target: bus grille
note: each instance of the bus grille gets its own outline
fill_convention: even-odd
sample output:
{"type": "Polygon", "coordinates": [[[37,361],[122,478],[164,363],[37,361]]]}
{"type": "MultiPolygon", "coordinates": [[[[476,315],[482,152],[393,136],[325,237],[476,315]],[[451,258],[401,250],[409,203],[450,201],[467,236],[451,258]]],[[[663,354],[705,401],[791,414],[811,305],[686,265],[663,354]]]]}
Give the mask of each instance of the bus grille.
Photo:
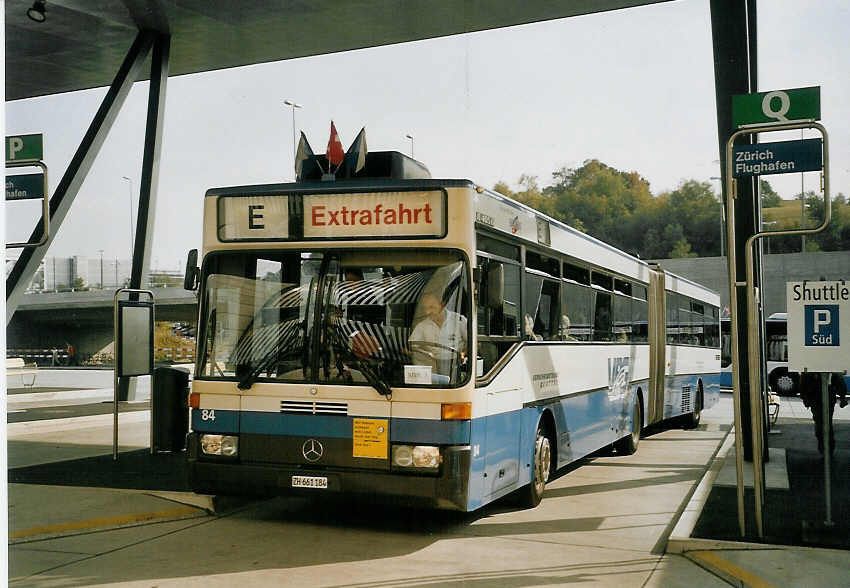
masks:
{"type": "Polygon", "coordinates": [[[682,391],[682,413],[690,413],[692,409],[691,386],[683,386],[682,391]]]}
{"type": "Polygon", "coordinates": [[[282,400],[280,403],[280,413],[287,413],[310,414],[324,414],[347,415],[347,404],[343,403],[312,401],[282,400]]]}

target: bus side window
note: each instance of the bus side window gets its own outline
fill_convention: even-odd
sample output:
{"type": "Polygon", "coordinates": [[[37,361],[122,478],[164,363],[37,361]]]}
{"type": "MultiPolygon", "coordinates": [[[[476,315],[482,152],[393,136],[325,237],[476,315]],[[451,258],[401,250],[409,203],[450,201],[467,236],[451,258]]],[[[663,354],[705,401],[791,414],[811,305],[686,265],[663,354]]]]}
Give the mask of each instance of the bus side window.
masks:
{"type": "Polygon", "coordinates": [[[587,341],[591,340],[591,314],[592,310],[591,303],[593,293],[589,287],[569,281],[565,281],[562,290],[562,315],[561,340],[569,340],[587,341]]]}
{"type": "Polygon", "coordinates": [[[611,341],[611,318],[611,295],[597,291],[595,297],[594,316],[593,341],[611,341]]]}

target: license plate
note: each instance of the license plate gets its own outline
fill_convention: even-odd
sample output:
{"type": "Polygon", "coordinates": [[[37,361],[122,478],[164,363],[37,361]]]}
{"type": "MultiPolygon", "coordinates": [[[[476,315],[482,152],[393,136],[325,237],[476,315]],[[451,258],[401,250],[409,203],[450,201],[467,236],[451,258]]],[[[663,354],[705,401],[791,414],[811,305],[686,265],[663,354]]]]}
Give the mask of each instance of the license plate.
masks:
{"type": "Polygon", "coordinates": [[[328,488],[328,481],[327,477],[309,476],[292,476],[291,481],[291,487],[307,488],[326,489],[328,488]]]}

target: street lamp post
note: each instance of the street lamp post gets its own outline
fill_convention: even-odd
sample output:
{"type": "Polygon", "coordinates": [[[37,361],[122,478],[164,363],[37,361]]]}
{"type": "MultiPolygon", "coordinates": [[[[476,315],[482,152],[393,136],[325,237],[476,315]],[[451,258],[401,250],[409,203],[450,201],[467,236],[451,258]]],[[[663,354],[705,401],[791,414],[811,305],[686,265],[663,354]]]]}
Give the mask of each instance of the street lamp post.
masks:
{"type": "Polygon", "coordinates": [[[411,159],[412,158],[414,158],[414,136],[409,133],[405,135],[406,138],[410,140],[411,159]]]}
{"type": "Polygon", "coordinates": [[[133,217],[133,181],[130,177],[122,176],[122,179],[128,182],[129,197],[130,209],[130,219],[129,217],[130,233],[131,238],[130,241],[130,256],[132,260],[133,254],[133,250],[135,239],[134,240],[133,217]]]}
{"type": "Polygon", "coordinates": [[[104,251],[105,250],[102,249],[98,250],[100,255],[100,289],[103,290],[104,288],[104,284],[103,261],[103,255],[104,251]]]}
{"type": "Polygon", "coordinates": [[[291,107],[292,113],[292,123],[293,145],[293,171],[295,168],[295,158],[297,155],[297,140],[295,120],[295,110],[302,108],[302,105],[288,99],[284,100],[284,105],[291,107]]]}

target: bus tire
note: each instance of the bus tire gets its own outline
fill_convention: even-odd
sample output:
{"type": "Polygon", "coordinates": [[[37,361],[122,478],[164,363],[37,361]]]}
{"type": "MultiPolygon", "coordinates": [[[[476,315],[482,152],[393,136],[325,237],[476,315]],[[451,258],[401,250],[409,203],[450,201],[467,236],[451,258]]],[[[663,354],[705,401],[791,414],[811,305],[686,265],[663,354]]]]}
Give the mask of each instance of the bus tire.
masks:
{"type": "Polygon", "coordinates": [[[544,423],[541,418],[536,431],[530,483],[520,490],[520,505],[526,508],[534,508],[541,502],[546,482],[550,476],[552,459],[551,448],[551,442],[544,423]]]}
{"type": "Polygon", "coordinates": [[[696,401],[693,412],[688,414],[683,417],[683,429],[694,429],[699,426],[701,418],[701,411],[703,404],[703,392],[702,383],[700,382],[698,386],[698,389],[696,401]]]}
{"type": "Polygon", "coordinates": [[[614,443],[614,447],[618,454],[623,455],[631,455],[635,453],[639,445],[643,419],[643,408],[640,394],[635,394],[634,398],[633,415],[633,422],[632,431],[629,435],[618,440],[614,443]]]}
{"type": "Polygon", "coordinates": [[[798,392],[798,377],[794,374],[789,373],[787,368],[781,367],[773,370],[769,376],[769,382],[770,388],[780,396],[796,396],[798,392]]]}

